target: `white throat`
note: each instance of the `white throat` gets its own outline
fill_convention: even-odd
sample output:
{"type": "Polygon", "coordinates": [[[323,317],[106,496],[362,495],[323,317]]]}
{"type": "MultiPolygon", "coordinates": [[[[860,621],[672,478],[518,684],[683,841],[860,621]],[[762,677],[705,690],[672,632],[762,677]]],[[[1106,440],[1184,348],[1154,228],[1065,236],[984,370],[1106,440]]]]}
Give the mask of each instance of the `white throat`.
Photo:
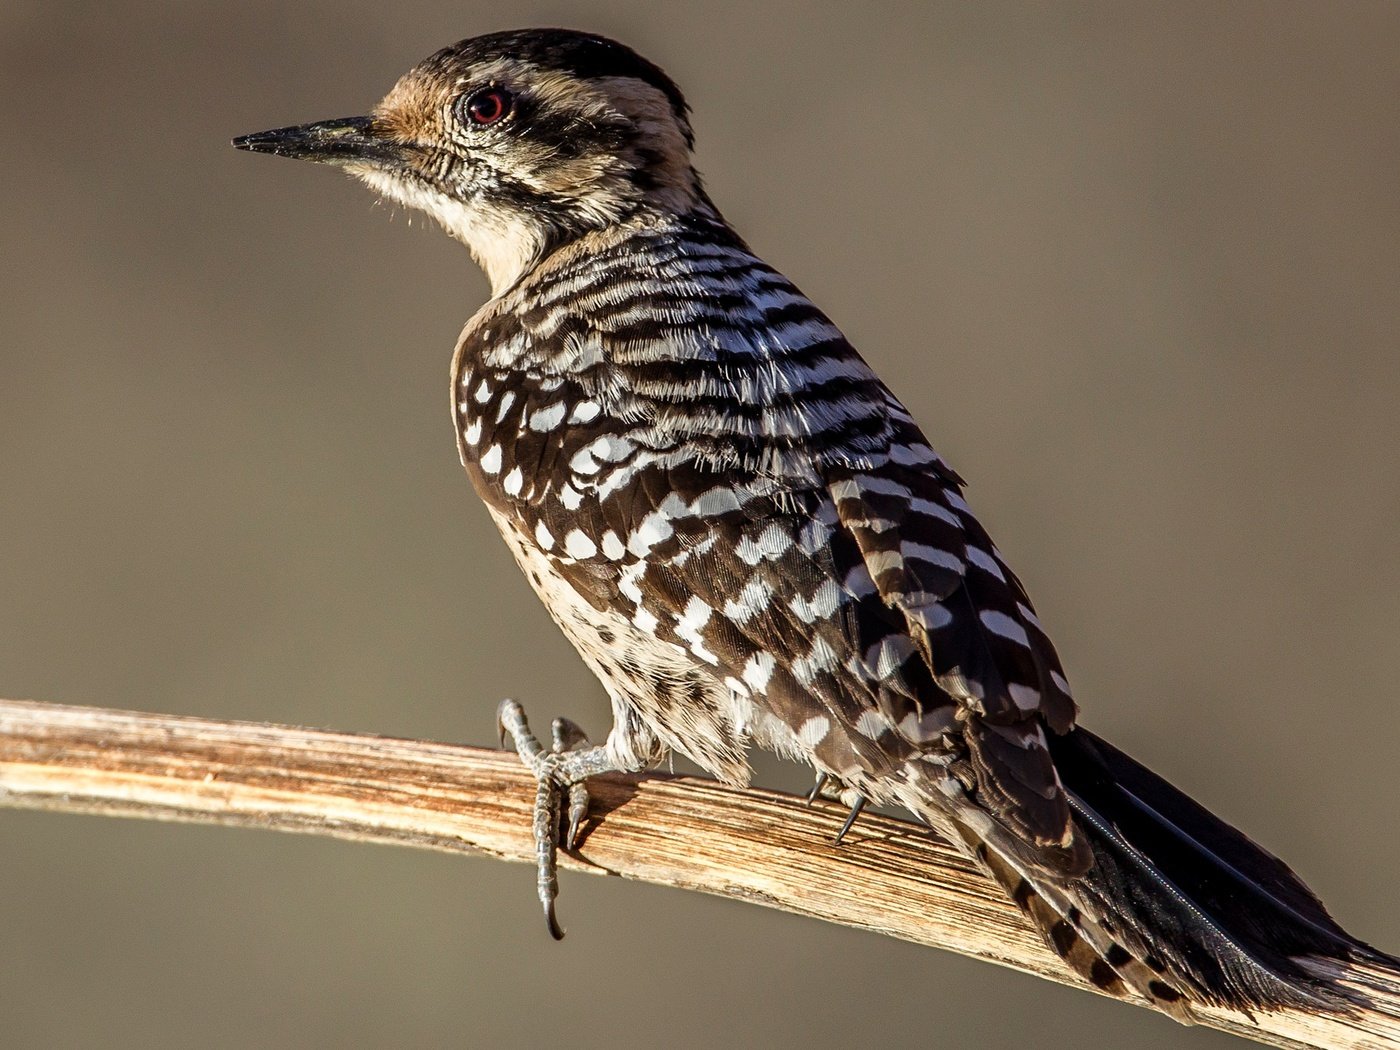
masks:
{"type": "Polygon", "coordinates": [[[499,296],[517,282],[521,276],[537,263],[544,249],[544,237],[540,227],[514,212],[481,204],[468,204],[415,185],[373,169],[355,170],[356,175],[384,196],[430,215],[452,236],[465,244],[487,277],[494,296],[499,296]]]}

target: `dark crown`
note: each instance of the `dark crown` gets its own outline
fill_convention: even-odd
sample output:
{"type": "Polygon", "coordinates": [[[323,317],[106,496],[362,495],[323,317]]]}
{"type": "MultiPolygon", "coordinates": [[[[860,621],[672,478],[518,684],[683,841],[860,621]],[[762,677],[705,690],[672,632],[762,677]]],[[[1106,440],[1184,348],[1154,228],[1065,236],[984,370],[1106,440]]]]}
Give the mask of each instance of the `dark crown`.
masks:
{"type": "Polygon", "coordinates": [[[633,78],[652,86],[665,95],[689,145],[694,145],[688,118],[690,108],[679,87],[661,68],[621,43],[599,35],[561,28],[538,28],[497,32],[467,39],[440,50],[421,65],[424,70],[446,74],[463,68],[502,59],[521,61],[543,68],[560,71],[582,80],[613,78],[633,78]]]}

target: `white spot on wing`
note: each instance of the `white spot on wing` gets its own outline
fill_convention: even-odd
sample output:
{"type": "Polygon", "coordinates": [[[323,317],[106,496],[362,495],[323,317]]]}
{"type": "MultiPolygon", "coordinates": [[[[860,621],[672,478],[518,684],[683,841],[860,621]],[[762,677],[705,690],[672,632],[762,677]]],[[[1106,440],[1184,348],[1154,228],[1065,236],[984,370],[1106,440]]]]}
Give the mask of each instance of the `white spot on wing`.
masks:
{"type": "Polygon", "coordinates": [[[902,569],[904,564],[903,556],[899,552],[891,551],[877,551],[866,555],[866,563],[871,576],[878,576],[887,571],[894,569],[902,569]]]}
{"type": "Polygon", "coordinates": [[[593,540],[577,528],[569,532],[565,539],[565,553],[576,559],[585,559],[593,557],[597,552],[597,547],[593,540]]]}
{"type": "Polygon", "coordinates": [[[874,671],[877,678],[884,678],[894,673],[915,650],[914,642],[905,634],[894,634],[886,637],[874,645],[870,646],[865,655],[865,661],[874,671]]]}
{"type": "Polygon", "coordinates": [[[502,451],[500,446],[493,444],[481,458],[479,464],[481,470],[488,474],[497,474],[501,467],[502,451]]]}
{"type": "Polygon", "coordinates": [[[821,673],[831,670],[838,665],[836,653],[823,638],[814,640],[808,654],[792,663],[792,673],[804,685],[811,685],[821,673]]]}
{"type": "Polygon", "coordinates": [[[871,576],[869,569],[863,562],[853,567],[848,573],[843,583],[844,588],[856,597],[868,596],[876,593],[876,587],[871,576]]]}
{"type": "Polygon", "coordinates": [[[962,523],[955,514],[940,504],[923,498],[916,498],[910,501],[909,508],[911,512],[919,513],[942,520],[946,523],[962,528],[962,523]]]}
{"type": "Polygon", "coordinates": [[[539,432],[547,432],[554,429],[564,418],[566,407],[563,402],[556,402],[532,413],[528,424],[532,430],[539,432]]]}
{"type": "Polygon", "coordinates": [[[840,604],[842,593],[835,581],[828,579],[819,586],[810,600],[800,594],[793,597],[789,603],[789,607],[796,616],[805,623],[809,623],[830,618],[840,604]]]}
{"type": "Polygon", "coordinates": [[[952,612],[942,604],[936,602],[917,606],[906,610],[907,614],[927,630],[939,630],[952,622],[953,616],[952,612]]]}
{"type": "Polygon", "coordinates": [[[743,681],[756,691],[763,691],[771,679],[775,664],[774,658],[766,652],[759,652],[754,654],[746,661],[742,673],[743,681]]]}
{"type": "Polygon", "coordinates": [[[1005,577],[995,559],[989,554],[976,547],[968,546],[966,550],[967,560],[989,574],[1005,583],[1005,577]]]}
{"type": "Polygon", "coordinates": [[[1039,706],[1041,697],[1039,691],[1032,687],[1016,683],[1008,683],[1008,692],[1016,706],[1022,710],[1031,711],[1036,710],[1039,706]]]}
{"type": "Polygon", "coordinates": [[[566,482],[558,491],[558,499],[565,509],[572,511],[577,509],[581,505],[584,495],[566,482]]]}
{"type": "Polygon", "coordinates": [[[995,633],[1029,648],[1029,639],[1022,625],[1004,613],[992,610],[983,610],[979,617],[984,626],[995,633]]]}
{"type": "Polygon", "coordinates": [[[698,517],[716,516],[740,509],[740,502],[733,488],[726,486],[717,486],[700,495],[689,508],[691,514],[698,517]]]}
{"type": "Polygon", "coordinates": [[[825,738],[830,728],[830,720],[824,716],[815,716],[806,720],[798,730],[797,735],[800,742],[807,748],[813,748],[825,738]]]}
{"type": "Polygon", "coordinates": [[[627,551],[614,531],[606,530],[601,538],[603,555],[612,560],[620,560],[627,551]]]}
{"type": "Polygon", "coordinates": [[[585,447],[577,452],[570,460],[569,468],[572,473],[582,475],[592,475],[597,473],[600,468],[589,447],[585,447]]]}
{"type": "Polygon", "coordinates": [[[924,465],[936,461],[937,457],[927,445],[916,444],[911,446],[897,445],[890,449],[890,457],[892,461],[900,465],[913,466],[924,465]]]}
{"type": "Polygon", "coordinates": [[[601,414],[601,406],[591,401],[582,401],[574,406],[569,416],[569,422],[575,424],[589,422],[601,414]]]}
{"type": "Polygon", "coordinates": [[[962,574],[963,566],[961,560],[954,555],[944,550],[927,545],[909,542],[903,542],[901,546],[901,551],[905,559],[915,559],[962,574]]]}
{"type": "Polygon", "coordinates": [[[673,533],[673,529],[668,519],[658,511],[654,511],[646,516],[637,528],[629,537],[627,545],[628,550],[637,557],[642,557],[649,553],[654,546],[669,538],[673,533]]]}
{"type": "Polygon", "coordinates": [[[877,739],[888,727],[888,721],[879,711],[869,710],[862,713],[856,724],[856,731],[871,739],[877,739]]]}
{"type": "Polygon", "coordinates": [[[724,606],[723,612],[726,618],[738,625],[743,625],[753,617],[760,614],[766,609],[773,594],[772,588],[763,578],[755,576],[748,581],[741,590],[737,599],[729,599],[724,606]]]}

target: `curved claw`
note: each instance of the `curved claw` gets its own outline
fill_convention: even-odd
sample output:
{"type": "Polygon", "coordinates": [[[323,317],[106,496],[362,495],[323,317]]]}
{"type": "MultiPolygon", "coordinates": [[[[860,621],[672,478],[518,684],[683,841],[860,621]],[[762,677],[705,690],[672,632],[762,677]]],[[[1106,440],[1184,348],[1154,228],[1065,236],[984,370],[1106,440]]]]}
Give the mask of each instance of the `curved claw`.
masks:
{"type": "Polygon", "coordinates": [[[565,937],[565,931],[560,925],[557,918],[554,899],[544,901],[544,912],[549,933],[554,940],[559,941],[565,937]]]}
{"type": "Polygon", "coordinates": [[[806,797],[806,803],[809,807],[816,801],[829,779],[829,775],[823,772],[816,773],[815,783],[806,797]]]}
{"type": "Polygon", "coordinates": [[[577,749],[588,744],[589,740],[584,730],[571,720],[563,717],[557,717],[552,724],[553,750],[558,753],[577,749]]]}
{"type": "Polygon", "coordinates": [[[571,851],[577,847],[581,827],[587,817],[589,806],[589,797],[585,784],[581,782],[569,786],[569,804],[567,826],[564,838],[564,848],[571,851]]]}
{"type": "Polygon", "coordinates": [[[833,840],[833,845],[839,846],[867,804],[865,796],[858,796],[843,826],[833,840]]]}
{"type": "Polygon", "coordinates": [[[516,701],[509,699],[503,699],[497,708],[496,719],[496,727],[498,732],[499,746],[504,750],[508,735],[508,720],[514,715],[519,715],[523,721],[523,714],[520,710],[519,705],[516,701]]]}

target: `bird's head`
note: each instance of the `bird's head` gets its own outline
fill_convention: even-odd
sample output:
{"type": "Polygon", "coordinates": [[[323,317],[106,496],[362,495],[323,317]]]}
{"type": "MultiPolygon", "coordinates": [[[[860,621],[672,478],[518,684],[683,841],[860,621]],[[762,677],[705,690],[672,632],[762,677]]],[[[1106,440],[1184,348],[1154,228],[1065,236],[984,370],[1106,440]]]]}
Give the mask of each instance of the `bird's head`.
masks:
{"type": "Polygon", "coordinates": [[[428,213],[469,247],[499,295],[552,249],[590,230],[602,229],[645,212],[681,214],[709,206],[691,160],[692,134],[683,95],[663,71],[625,46],[599,36],[566,30],[539,29],[497,33],[470,39],[441,50],[405,74],[368,116],[339,119],[263,132],[234,139],[237,148],[338,165],[389,198],[428,213]]]}

